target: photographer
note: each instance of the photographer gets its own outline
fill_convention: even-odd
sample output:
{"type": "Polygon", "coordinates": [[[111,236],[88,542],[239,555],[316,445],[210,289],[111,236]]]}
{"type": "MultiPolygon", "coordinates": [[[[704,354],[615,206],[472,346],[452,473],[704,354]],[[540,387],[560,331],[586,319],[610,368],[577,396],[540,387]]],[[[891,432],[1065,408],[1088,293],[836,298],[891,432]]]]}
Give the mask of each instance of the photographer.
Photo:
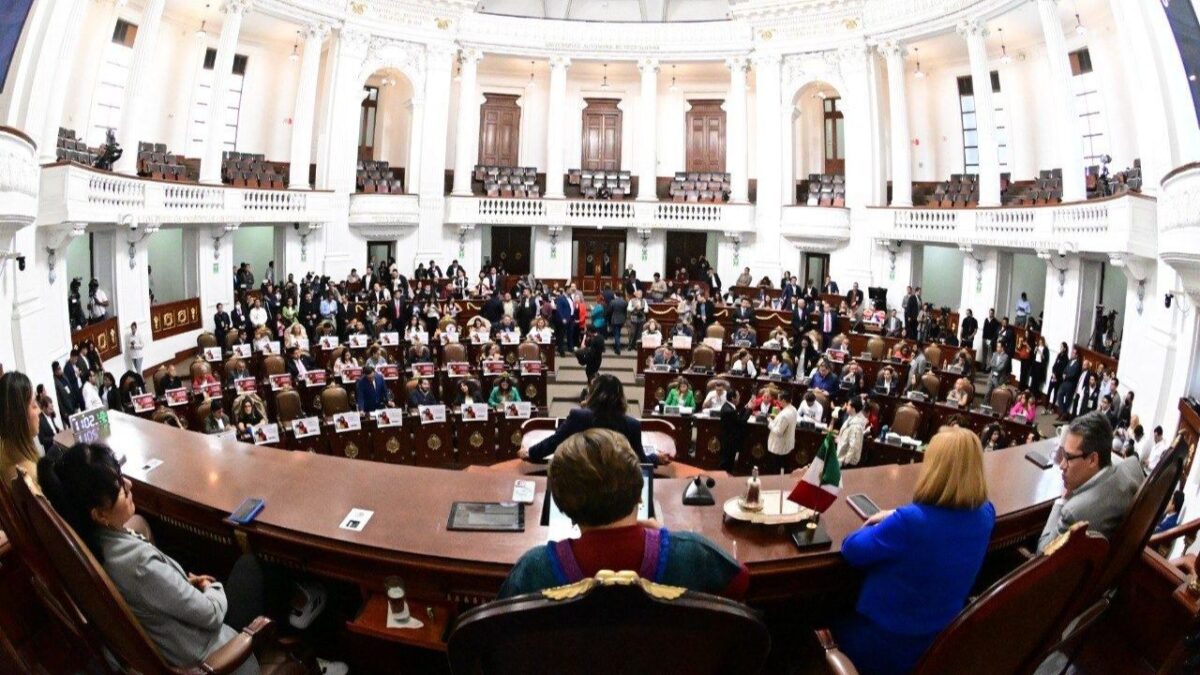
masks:
{"type": "Polygon", "coordinates": [[[73,331],[81,329],[87,322],[87,317],[85,316],[80,293],[81,279],[77,277],[71,280],[68,298],[69,320],[73,331]]]}

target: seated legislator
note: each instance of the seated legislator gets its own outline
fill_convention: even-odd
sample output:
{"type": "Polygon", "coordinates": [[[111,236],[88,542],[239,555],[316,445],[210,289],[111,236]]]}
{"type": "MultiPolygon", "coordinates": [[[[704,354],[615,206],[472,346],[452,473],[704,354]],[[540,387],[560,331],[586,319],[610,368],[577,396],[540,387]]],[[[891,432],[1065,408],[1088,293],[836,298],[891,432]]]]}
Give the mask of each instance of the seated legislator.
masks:
{"type": "Polygon", "coordinates": [[[970,384],[966,377],[961,377],[956,379],[953,389],[948,395],[946,401],[947,404],[961,409],[968,409],[973,399],[973,395],[970,389],[970,384]]]}
{"type": "Polygon", "coordinates": [[[746,403],[746,408],[751,415],[760,416],[772,416],[778,413],[781,407],[779,402],[776,397],[777,389],[773,386],[767,386],[760,390],[757,396],[754,397],[746,403]]]}
{"type": "Polygon", "coordinates": [[[488,404],[491,409],[501,409],[506,403],[515,402],[519,402],[522,400],[518,390],[514,385],[513,379],[507,376],[501,376],[493,387],[488,398],[488,404]]]}
{"type": "Polygon", "coordinates": [[[879,371],[872,391],[876,394],[887,396],[894,396],[898,395],[901,388],[901,384],[896,376],[895,371],[890,366],[886,366],[879,371]]]}
{"type": "MultiPolygon", "coordinates": [[[[121,474],[121,469],[111,450],[103,445],[78,444],[65,451],[59,460],[43,459],[39,464],[40,484],[52,506],[83,539],[129,607],[138,622],[169,664],[181,669],[194,667],[236,637],[255,617],[263,614],[268,603],[262,568],[252,556],[243,556],[234,566],[225,585],[210,576],[190,574],[148,540],[124,526],[136,513],[131,482],[121,474]]],[[[260,671],[253,655],[234,674],[251,675],[260,671]]]]}
{"type": "Polygon", "coordinates": [[[824,410],[822,404],[816,398],[815,394],[811,391],[806,391],[802,400],[797,410],[799,420],[806,420],[815,423],[819,423],[823,421],[824,410]]]}
{"type": "Polygon", "coordinates": [[[862,673],[891,674],[908,673],[942,630],[961,612],[984,560],[995,519],[995,510],[988,497],[979,438],[967,428],[947,428],[937,434],[928,446],[911,503],[896,510],[881,511],[868,519],[863,527],[842,541],[841,554],[851,566],[863,572],[865,578],[853,613],[833,626],[837,643],[862,673]]]}
{"type": "Polygon", "coordinates": [[[671,384],[663,403],[664,406],[676,406],[695,409],[696,405],[695,394],[691,387],[690,382],[686,379],[681,377],[671,384]]]}
{"type": "Polygon", "coordinates": [[[652,365],[657,366],[665,366],[676,371],[680,366],[680,360],[678,355],[670,345],[663,347],[655,353],[652,359],[652,365]]]}
{"type": "Polygon", "coordinates": [[[243,360],[239,358],[231,359],[225,373],[225,381],[224,386],[227,388],[232,388],[237,380],[244,378],[251,377],[250,371],[246,367],[243,360]]]}
{"type": "Polygon", "coordinates": [[[1122,520],[1146,476],[1136,455],[1126,458],[1117,464],[1112,464],[1113,429],[1103,414],[1093,412],[1076,418],[1069,425],[1054,459],[1063,474],[1064,494],[1054,502],[1050,515],[1038,542],[1038,552],[1042,552],[1047,545],[1077,522],[1087,521],[1089,530],[1111,537],[1122,520]]]}
{"type": "Polygon", "coordinates": [[[814,373],[811,375],[810,388],[824,391],[831,396],[834,396],[838,391],[840,384],[838,376],[832,369],[830,365],[825,359],[820,359],[814,373]]]}
{"type": "Polygon", "coordinates": [[[548,487],[562,512],[580,527],[581,537],[541,545],[523,554],[500,589],[500,599],[573,583],[593,576],[600,570],[635,570],[647,580],[741,600],[748,586],[748,570],[702,535],[686,532],[671,532],[652,521],[638,521],[637,516],[643,481],[639,457],[622,435],[611,430],[591,428],[569,436],[558,447],[548,472],[548,487]]]}
{"type": "Polygon", "coordinates": [[[298,346],[294,346],[289,350],[286,365],[287,372],[292,376],[293,382],[298,383],[308,371],[317,369],[316,365],[310,357],[304,354],[298,346]]]}
{"type": "Polygon", "coordinates": [[[522,448],[517,452],[520,458],[538,462],[543,461],[555,452],[560,445],[575,433],[594,428],[609,429],[623,435],[637,457],[643,463],[652,462],[664,464],[670,461],[666,455],[647,456],[643,449],[640,421],[626,414],[627,400],[622,384],[617,377],[607,373],[597,375],[592,381],[582,407],[573,409],[552,435],[530,448],[522,448]]]}
{"type": "Polygon", "coordinates": [[[198,369],[191,379],[191,388],[193,392],[199,392],[206,385],[218,382],[211,372],[206,372],[198,369]]]}
{"type": "Polygon", "coordinates": [[[482,395],[478,385],[475,380],[464,378],[459,381],[453,401],[453,404],[456,409],[464,405],[471,405],[478,402],[482,402],[482,395]]]}
{"type": "Polygon", "coordinates": [[[253,442],[252,428],[262,424],[264,420],[264,416],[256,407],[251,397],[247,395],[242,401],[240,408],[236,413],[236,418],[237,435],[239,439],[248,442],[253,442]]]}
{"type": "Polygon", "coordinates": [[[777,353],[772,353],[766,368],[766,375],[773,378],[776,377],[781,380],[790,380],[792,377],[792,372],[790,367],[786,362],[782,361],[777,353]]]}
{"type": "Polygon", "coordinates": [[[738,351],[728,369],[731,374],[753,378],[757,377],[758,371],[753,359],[747,350],[743,349],[738,351]]]}
{"type": "Polygon", "coordinates": [[[432,392],[431,378],[421,378],[416,386],[409,395],[408,404],[411,408],[416,408],[423,405],[437,405],[441,403],[432,392]]]}
{"type": "Polygon", "coordinates": [[[213,399],[210,404],[209,413],[203,422],[204,426],[204,430],[206,434],[213,434],[221,432],[231,427],[231,422],[229,418],[223,411],[223,402],[219,399],[213,399]]]}
{"type": "Polygon", "coordinates": [[[747,325],[741,325],[736,329],[731,337],[731,342],[734,346],[741,347],[757,347],[757,338],[755,332],[747,325]]]}
{"type": "Polygon", "coordinates": [[[368,414],[387,406],[392,397],[382,374],[378,372],[372,364],[368,363],[364,368],[356,384],[355,398],[357,409],[362,412],[368,414]]]}

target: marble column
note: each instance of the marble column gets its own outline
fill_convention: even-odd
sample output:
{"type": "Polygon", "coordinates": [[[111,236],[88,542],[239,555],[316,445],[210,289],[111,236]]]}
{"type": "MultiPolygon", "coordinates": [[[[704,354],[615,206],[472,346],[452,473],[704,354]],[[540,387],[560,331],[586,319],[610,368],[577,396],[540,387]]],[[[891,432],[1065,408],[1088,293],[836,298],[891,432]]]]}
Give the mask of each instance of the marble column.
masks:
{"type": "Polygon", "coordinates": [[[911,150],[905,83],[904,48],[897,43],[890,41],[879,46],[879,50],[885,58],[887,67],[889,95],[890,136],[892,194],[891,207],[912,207],[911,150]]]}
{"type": "Polygon", "coordinates": [[[250,0],[226,0],[221,10],[225,16],[219,36],[214,65],[205,132],[206,136],[200,170],[200,182],[220,184],[221,180],[221,165],[226,108],[226,97],[232,72],[232,67],[243,17],[250,5],[250,0]]]}
{"type": "Polygon", "coordinates": [[[637,152],[639,187],[637,197],[638,201],[657,201],[657,98],[659,62],[655,59],[640,59],[637,66],[641,74],[641,86],[638,106],[639,114],[639,122],[636,133],[638,147],[637,152]]]}
{"type": "Polygon", "coordinates": [[[116,137],[124,152],[114,166],[114,171],[131,174],[136,172],[138,142],[145,139],[141,138],[143,113],[147,106],[149,72],[160,57],[156,52],[160,24],[166,0],[148,0],[139,24],[125,87],[120,125],[116,131],[116,137]]]}
{"type": "Polygon", "coordinates": [[[550,76],[548,96],[548,114],[546,152],[546,185],[545,198],[564,198],[564,129],[566,110],[566,95],[567,71],[570,65],[570,59],[562,56],[550,57],[550,76]]]}
{"type": "Polygon", "coordinates": [[[420,184],[421,153],[422,149],[424,112],[424,98],[415,91],[413,97],[407,104],[410,115],[409,132],[410,139],[408,160],[406,165],[404,190],[406,194],[419,194],[420,184]]]}
{"type": "Polygon", "coordinates": [[[43,163],[55,161],[58,130],[62,119],[67,92],[72,90],[72,67],[89,3],[88,0],[66,0],[54,8],[56,12],[66,12],[58,37],[57,54],[52,63],[53,69],[50,84],[43,82],[33,90],[34,96],[31,100],[28,131],[32,133],[36,124],[42,125],[36,133],[39,161],[43,163]],[[39,113],[36,105],[40,100],[45,109],[39,113]]]}
{"type": "Polygon", "coordinates": [[[1082,137],[1078,128],[1079,120],[1068,54],[1056,0],[1036,0],[1046,47],[1046,54],[1051,74],[1050,94],[1053,102],[1052,107],[1058,133],[1058,166],[1062,168],[1062,201],[1067,202],[1082,201],[1086,199],[1082,137]]]}
{"type": "Polygon", "coordinates": [[[317,83],[323,41],[329,31],[327,26],[318,24],[307,26],[303,32],[304,43],[301,57],[299,78],[293,115],[289,175],[289,189],[310,189],[309,172],[312,150],[312,139],[316,102],[317,83]]]}
{"type": "Polygon", "coordinates": [[[979,207],[992,207],[1000,205],[1000,185],[998,148],[995,130],[992,90],[986,43],[988,30],[981,21],[967,20],[959,23],[957,30],[967,43],[977,123],[979,179],[979,207]]]}
{"type": "Polygon", "coordinates": [[[725,63],[730,72],[730,82],[726,100],[727,127],[726,164],[731,180],[730,201],[736,203],[746,203],[748,199],[748,132],[746,83],[748,60],[743,55],[726,58],[725,63]]]}
{"type": "Polygon", "coordinates": [[[482,57],[482,53],[475,49],[463,48],[458,59],[461,63],[455,146],[455,156],[452,195],[471,196],[472,170],[478,155],[478,146],[480,103],[477,88],[477,66],[482,57]]]}

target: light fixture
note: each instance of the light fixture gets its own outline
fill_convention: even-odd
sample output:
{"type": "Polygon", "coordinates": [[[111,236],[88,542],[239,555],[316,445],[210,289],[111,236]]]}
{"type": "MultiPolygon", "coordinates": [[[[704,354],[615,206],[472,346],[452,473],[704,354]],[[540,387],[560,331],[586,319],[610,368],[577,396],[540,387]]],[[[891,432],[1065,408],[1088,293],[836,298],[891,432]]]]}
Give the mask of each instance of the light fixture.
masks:
{"type": "Polygon", "coordinates": [[[196,38],[200,39],[204,39],[207,37],[206,28],[206,20],[202,20],[202,24],[195,32],[196,38]]]}
{"type": "Polygon", "coordinates": [[[672,72],[671,83],[669,87],[669,91],[674,92],[678,91],[678,87],[676,83],[676,65],[672,63],[672,72]]]}
{"type": "Polygon", "coordinates": [[[1077,2],[1075,8],[1075,13],[1076,23],[1075,30],[1076,34],[1080,36],[1084,36],[1087,32],[1086,27],[1082,24],[1079,12],[1077,2]]]}
{"type": "Polygon", "coordinates": [[[294,43],[292,52],[289,56],[289,61],[295,62],[299,59],[298,48],[298,43],[294,43]]]}
{"type": "Polygon", "coordinates": [[[453,77],[453,82],[459,82],[461,79],[461,61],[456,61],[455,73],[453,77]]]}
{"type": "Polygon", "coordinates": [[[914,56],[916,64],[914,75],[915,79],[925,79],[925,74],[921,68],[918,52],[919,52],[919,48],[913,47],[914,56]]]}
{"type": "Polygon", "coordinates": [[[1001,39],[1002,56],[1000,60],[1001,64],[1007,65],[1011,63],[1012,59],[1007,53],[1006,46],[1003,39],[1003,28],[997,28],[999,34],[1001,39]]]}
{"type": "Polygon", "coordinates": [[[528,88],[532,89],[535,88],[534,69],[535,63],[532,59],[530,62],[531,67],[528,88]]]}
{"type": "Polygon", "coordinates": [[[818,90],[816,94],[817,98],[821,100],[826,100],[827,98],[827,94],[822,90],[818,90]]]}
{"type": "Polygon", "coordinates": [[[609,89],[609,84],[607,80],[607,63],[603,64],[604,72],[603,79],[600,87],[603,91],[609,89]]]}

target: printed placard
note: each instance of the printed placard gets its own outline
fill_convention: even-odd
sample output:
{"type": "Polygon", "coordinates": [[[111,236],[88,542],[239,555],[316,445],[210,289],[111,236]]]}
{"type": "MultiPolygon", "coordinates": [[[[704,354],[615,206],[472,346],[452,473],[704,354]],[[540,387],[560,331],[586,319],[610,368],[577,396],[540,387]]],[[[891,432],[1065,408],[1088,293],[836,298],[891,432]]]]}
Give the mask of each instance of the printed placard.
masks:
{"type": "Polygon", "coordinates": [[[457,331],[450,332],[449,331],[441,333],[441,340],[443,344],[458,344],[460,340],[460,333],[457,331]]]}
{"type": "Polygon", "coordinates": [[[504,331],[499,333],[500,344],[505,345],[514,345],[519,344],[520,340],[518,332],[513,331],[504,331]]]}
{"type": "Polygon", "coordinates": [[[538,375],[544,372],[544,364],[539,360],[522,360],[519,365],[521,375],[538,375]]]}
{"type": "Polygon", "coordinates": [[[450,377],[466,377],[470,375],[470,364],[467,362],[448,362],[446,365],[446,370],[450,377]]]}
{"type": "Polygon", "coordinates": [[[257,383],[253,377],[237,378],[234,382],[235,389],[238,394],[255,393],[257,389],[257,383]]]}
{"type": "Polygon", "coordinates": [[[203,348],[203,357],[206,362],[214,363],[218,363],[222,361],[222,349],[218,346],[213,347],[207,347],[203,348]]]}
{"type": "Polygon", "coordinates": [[[489,339],[486,333],[476,332],[472,332],[470,335],[470,340],[471,344],[478,345],[485,344],[489,339]]]}
{"type": "Polygon", "coordinates": [[[552,333],[548,332],[544,333],[539,331],[533,333],[533,338],[536,343],[540,345],[547,345],[551,343],[552,337],[552,333]]]}
{"type": "Polygon", "coordinates": [[[263,346],[262,353],[265,355],[281,355],[281,343],[278,341],[268,341],[263,346]]]}
{"type": "Polygon", "coordinates": [[[374,512],[369,510],[354,508],[347,515],[340,524],[340,528],[357,532],[361,532],[366,526],[374,512]]]}
{"type": "Polygon", "coordinates": [[[387,332],[381,332],[379,335],[380,344],[383,346],[398,346],[399,342],[399,333],[394,331],[389,331],[387,332]]]}
{"type": "Polygon", "coordinates": [[[703,344],[711,348],[716,351],[721,351],[723,347],[723,342],[721,338],[715,337],[705,337],[703,340],[703,344]]]}
{"type": "Polygon", "coordinates": [[[465,404],[461,407],[460,411],[463,421],[468,422],[486,422],[488,418],[488,405],[485,403],[475,403],[471,404],[465,404]]]}
{"type": "Polygon", "coordinates": [[[349,335],[348,341],[350,347],[355,349],[366,348],[369,343],[369,338],[366,334],[360,333],[349,335]]]}
{"type": "Polygon", "coordinates": [[[414,377],[423,378],[430,378],[434,377],[436,369],[435,365],[432,363],[416,363],[412,365],[412,370],[414,377]]]}
{"type": "Polygon", "coordinates": [[[692,339],[690,336],[682,335],[676,335],[672,337],[672,347],[677,350],[684,349],[691,349],[692,345],[692,339]]]}
{"type": "Polygon", "coordinates": [[[296,439],[304,438],[318,435],[320,432],[320,422],[318,417],[314,416],[307,417],[293,420],[292,425],[293,434],[296,439]]]}
{"type": "Polygon", "coordinates": [[[201,392],[211,398],[219,398],[222,394],[222,388],[220,382],[209,382],[201,386],[201,392]]]}
{"type": "Polygon", "coordinates": [[[400,376],[399,366],[395,364],[384,364],[377,367],[377,371],[382,375],[385,381],[391,381],[398,380],[400,376]]]}
{"type": "Polygon", "coordinates": [[[429,334],[425,331],[413,331],[408,334],[408,341],[414,345],[420,344],[421,345],[429,345],[429,334]]]}
{"type": "Polygon", "coordinates": [[[418,413],[421,424],[444,423],[446,420],[446,406],[441,404],[436,405],[424,405],[418,407],[418,413]]]}
{"type": "Polygon", "coordinates": [[[505,403],[504,409],[505,417],[509,419],[527,419],[531,417],[532,411],[532,403],[527,401],[514,402],[505,403]]]}
{"type": "Polygon", "coordinates": [[[363,368],[356,366],[352,366],[343,368],[341,378],[343,383],[355,383],[362,374],[363,368]]]}
{"type": "Polygon", "coordinates": [[[309,339],[305,336],[296,336],[293,340],[293,344],[297,347],[303,351],[308,351],[310,347],[310,343],[309,339]]]}
{"type": "Polygon", "coordinates": [[[241,358],[252,358],[252,345],[248,344],[242,343],[240,344],[236,344],[231,347],[231,351],[232,355],[241,358]]]}
{"type": "Polygon", "coordinates": [[[292,378],[290,374],[286,373],[280,374],[273,374],[269,376],[269,380],[272,391],[278,391],[288,387],[292,386],[292,378]]]}
{"type": "Polygon", "coordinates": [[[269,423],[267,424],[262,424],[256,427],[252,427],[252,436],[254,444],[262,444],[279,443],[280,439],[278,423],[269,423]]]}
{"type": "Polygon", "coordinates": [[[327,381],[327,373],[323,370],[316,369],[307,371],[304,375],[305,382],[310,386],[315,386],[324,385],[327,381]]]}
{"type": "Polygon", "coordinates": [[[387,408],[377,411],[376,416],[377,428],[401,427],[403,423],[403,413],[401,409],[395,408],[387,408]]]}
{"type": "Polygon", "coordinates": [[[361,414],[357,411],[349,411],[351,412],[338,413],[333,416],[333,420],[334,428],[336,433],[342,433],[361,430],[362,426],[361,419],[361,414]]]}
{"type": "Polygon", "coordinates": [[[321,350],[326,351],[331,351],[340,345],[340,339],[335,335],[324,335],[319,338],[319,345],[321,350]]]}
{"type": "Polygon", "coordinates": [[[498,359],[491,359],[483,361],[481,364],[484,374],[489,375],[498,375],[506,373],[506,365],[505,361],[498,359]]]}
{"type": "Polygon", "coordinates": [[[649,334],[647,335],[643,335],[641,339],[641,345],[642,347],[654,349],[662,345],[662,338],[661,334],[649,334]]]}
{"type": "Polygon", "coordinates": [[[170,389],[163,391],[167,406],[174,407],[187,404],[189,396],[186,388],[181,387],[170,389]]]}

